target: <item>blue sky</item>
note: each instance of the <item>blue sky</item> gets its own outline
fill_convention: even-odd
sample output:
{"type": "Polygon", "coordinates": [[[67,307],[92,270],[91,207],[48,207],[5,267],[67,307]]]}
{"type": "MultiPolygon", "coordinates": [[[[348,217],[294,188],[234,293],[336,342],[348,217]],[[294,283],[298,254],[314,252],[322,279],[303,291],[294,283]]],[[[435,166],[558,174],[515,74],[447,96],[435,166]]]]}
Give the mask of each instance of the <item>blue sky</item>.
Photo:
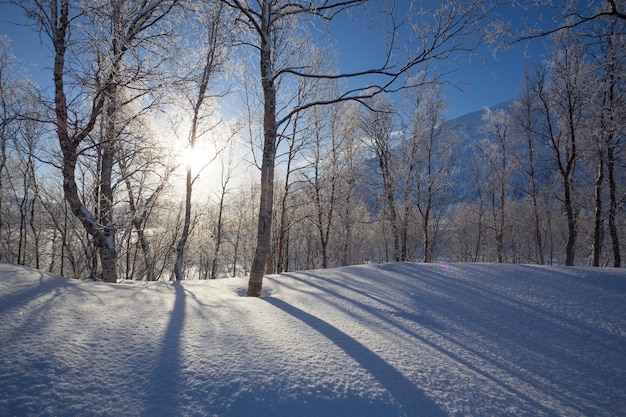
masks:
{"type": "MultiPolygon", "coordinates": [[[[491,47],[483,46],[476,51],[479,55],[471,58],[465,67],[446,76],[446,80],[451,84],[444,90],[450,101],[448,117],[455,117],[512,99],[516,97],[526,67],[544,59],[544,40],[540,39],[525,43],[520,43],[507,50],[501,50],[494,56],[491,47]]],[[[359,69],[376,67],[381,64],[379,57],[384,56],[384,40],[379,32],[372,28],[363,27],[362,23],[356,23],[356,18],[351,19],[342,17],[340,27],[332,31],[339,38],[338,65],[347,71],[355,71],[359,69]]],[[[525,18],[537,18],[540,12],[523,10],[508,5],[498,8],[498,14],[510,21],[513,26],[519,26],[525,18]]]]}
{"type": "MultiPolygon", "coordinates": [[[[454,117],[505,101],[513,99],[518,91],[525,67],[530,62],[538,62],[541,58],[543,41],[539,40],[530,45],[530,54],[524,54],[525,45],[519,45],[507,51],[502,51],[495,57],[485,48],[481,51],[487,62],[475,57],[467,67],[450,75],[448,79],[464,91],[451,87],[445,89],[450,101],[448,117],[454,117]]],[[[0,11],[0,34],[7,34],[11,37],[14,54],[23,62],[26,74],[40,85],[49,85],[51,77],[50,66],[50,54],[45,38],[43,46],[37,34],[31,28],[17,25],[9,22],[23,21],[21,11],[13,6],[1,4],[0,11]]],[[[340,37],[337,41],[339,48],[337,59],[341,69],[352,70],[378,65],[385,41],[372,30],[367,30],[360,25],[343,18],[340,29],[333,31],[340,37]]],[[[513,10],[508,13],[517,13],[513,10]]]]}

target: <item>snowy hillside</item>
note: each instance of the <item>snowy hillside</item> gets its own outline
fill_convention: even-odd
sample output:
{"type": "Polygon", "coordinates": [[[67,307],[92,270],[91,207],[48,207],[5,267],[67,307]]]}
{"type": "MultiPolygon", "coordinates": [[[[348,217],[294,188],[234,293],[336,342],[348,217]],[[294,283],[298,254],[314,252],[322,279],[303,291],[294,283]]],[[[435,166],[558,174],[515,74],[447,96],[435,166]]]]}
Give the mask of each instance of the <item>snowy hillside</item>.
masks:
{"type": "Polygon", "coordinates": [[[235,279],[203,282],[110,284],[73,281],[9,264],[0,264],[0,416],[500,416],[626,416],[626,270],[544,267],[515,265],[398,263],[295,273],[269,277],[265,284],[271,295],[256,300],[240,296],[246,281],[235,279]]]}
{"type": "MultiPolygon", "coordinates": [[[[483,117],[486,112],[486,108],[484,108],[455,118],[448,121],[449,128],[453,129],[469,141],[470,143],[478,141],[485,137],[483,130],[485,122],[484,122],[483,117]]],[[[506,101],[489,107],[490,110],[495,111],[502,109],[505,110],[510,110],[513,103],[513,101],[506,101]]]]}

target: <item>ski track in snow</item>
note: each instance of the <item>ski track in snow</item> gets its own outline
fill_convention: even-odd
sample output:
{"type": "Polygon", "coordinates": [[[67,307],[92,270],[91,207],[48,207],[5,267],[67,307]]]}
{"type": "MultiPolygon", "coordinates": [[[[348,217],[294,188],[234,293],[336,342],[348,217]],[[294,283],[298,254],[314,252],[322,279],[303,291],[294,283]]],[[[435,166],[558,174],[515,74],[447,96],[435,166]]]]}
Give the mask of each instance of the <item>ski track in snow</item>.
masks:
{"type": "Polygon", "coordinates": [[[423,264],[403,263],[358,266],[266,276],[267,296],[256,299],[241,297],[245,279],[206,281],[110,284],[71,280],[0,262],[0,416],[489,416],[626,416],[626,270],[482,264],[423,264]]]}

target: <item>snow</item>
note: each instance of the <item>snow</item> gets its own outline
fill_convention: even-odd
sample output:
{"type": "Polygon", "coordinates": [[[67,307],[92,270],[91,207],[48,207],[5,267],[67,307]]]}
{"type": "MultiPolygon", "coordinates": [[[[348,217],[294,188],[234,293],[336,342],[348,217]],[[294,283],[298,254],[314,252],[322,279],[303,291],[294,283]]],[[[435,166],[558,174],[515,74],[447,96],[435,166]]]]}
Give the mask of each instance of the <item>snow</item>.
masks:
{"type": "Polygon", "coordinates": [[[265,281],[266,297],[259,298],[240,297],[247,282],[242,279],[172,283],[125,282],[116,285],[67,279],[0,262],[0,415],[5,416],[562,416],[626,416],[626,270],[481,264],[424,264],[402,263],[360,266],[268,276],[265,281]]]}

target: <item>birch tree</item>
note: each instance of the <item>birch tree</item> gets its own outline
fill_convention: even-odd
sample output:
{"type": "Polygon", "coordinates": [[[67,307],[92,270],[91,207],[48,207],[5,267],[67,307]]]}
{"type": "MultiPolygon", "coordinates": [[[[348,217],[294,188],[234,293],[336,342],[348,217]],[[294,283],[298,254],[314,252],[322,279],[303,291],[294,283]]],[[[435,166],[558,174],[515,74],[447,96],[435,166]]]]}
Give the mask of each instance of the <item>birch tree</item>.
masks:
{"type": "Polygon", "coordinates": [[[159,276],[156,266],[157,262],[153,246],[146,231],[148,223],[158,205],[158,201],[169,182],[173,169],[163,155],[167,155],[166,149],[155,140],[156,135],[147,126],[143,126],[138,125],[118,142],[116,150],[120,176],[126,192],[127,214],[128,220],[125,233],[121,240],[126,240],[126,279],[132,279],[140,277],[149,281],[157,280],[159,276]],[[137,250],[141,250],[143,265],[137,266],[137,250]],[[137,238],[133,240],[133,230],[137,238]],[[132,249],[131,244],[135,242],[132,249]]]}
{"type": "Polygon", "coordinates": [[[370,151],[377,167],[377,172],[380,177],[383,212],[391,230],[391,236],[393,252],[393,261],[406,261],[406,240],[401,239],[402,229],[400,224],[401,216],[399,212],[400,203],[397,198],[398,181],[395,160],[395,145],[399,143],[397,117],[390,103],[380,95],[369,105],[377,111],[365,110],[361,122],[361,130],[363,134],[363,139],[370,151]]]}
{"type": "Polygon", "coordinates": [[[447,206],[451,204],[450,197],[454,183],[457,179],[455,157],[460,147],[460,141],[451,135],[445,116],[447,105],[439,84],[433,84],[409,90],[407,106],[410,110],[407,121],[409,125],[408,134],[403,145],[408,167],[404,189],[411,192],[412,197],[406,196],[407,203],[414,205],[417,209],[421,225],[423,262],[433,262],[441,217],[447,206]]]}
{"type": "MultiPolygon", "coordinates": [[[[15,76],[15,72],[17,61],[13,53],[8,37],[0,36],[0,230],[4,231],[9,219],[7,205],[7,197],[10,174],[7,165],[10,147],[11,147],[11,139],[16,135],[18,116],[17,106],[19,99],[16,94],[17,88],[19,84],[15,76]]],[[[12,260],[9,256],[10,250],[7,246],[3,246],[3,250],[0,256],[5,260],[12,260]]],[[[10,241],[9,236],[3,234],[2,237],[7,245],[10,241]]]]}
{"type": "Polygon", "coordinates": [[[584,60],[586,47],[566,34],[557,41],[557,48],[552,62],[553,72],[543,71],[539,74],[534,88],[541,110],[542,125],[541,130],[543,135],[552,151],[554,164],[562,185],[562,201],[567,222],[567,234],[565,252],[565,265],[574,266],[580,207],[576,193],[576,167],[580,157],[580,148],[583,140],[589,132],[585,130],[586,114],[589,104],[589,98],[584,87],[591,81],[586,77],[589,73],[584,60]]]}
{"type": "MultiPolygon", "coordinates": [[[[565,2],[530,0],[519,0],[519,4],[530,10],[548,10],[553,16],[551,20],[543,21],[533,27],[526,27],[513,34],[514,42],[554,36],[561,39],[568,37],[575,39],[572,43],[598,46],[601,55],[611,50],[617,44],[623,44],[624,22],[626,22],[626,6],[624,2],[612,0],[589,1],[571,0],[565,2]]],[[[599,60],[598,75],[602,78],[600,96],[603,103],[599,105],[599,109],[601,132],[595,132],[603,137],[596,139],[606,142],[596,149],[598,162],[594,188],[594,224],[591,263],[598,266],[602,243],[603,229],[603,201],[602,192],[603,184],[607,181],[609,188],[608,225],[612,243],[614,265],[621,265],[618,233],[615,224],[615,216],[618,204],[615,194],[615,161],[610,162],[616,149],[609,145],[615,137],[612,125],[615,118],[614,99],[615,88],[619,83],[613,82],[622,78],[614,73],[615,65],[623,61],[619,52],[606,61],[599,60]]],[[[570,217],[570,234],[568,248],[571,244],[572,234],[570,217]]]]}
{"type": "Polygon", "coordinates": [[[321,268],[329,268],[329,245],[332,235],[331,231],[337,209],[336,204],[338,199],[340,152],[342,147],[337,125],[339,118],[337,113],[339,106],[335,105],[322,108],[315,108],[311,113],[311,133],[312,141],[310,149],[305,157],[308,161],[309,169],[303,172],[302,176],[306,185],[305,190],[313,206],[312,212],[307,216],[313,225],[317,235],[321,254],[321,268]]]}
{"type": "MultiPolygon", "coordinates": [[[[192,154],[197,151],[197,143],[212,127],[210,104],[210,96],[219,71],[221,71],[224,60],[224,52],[225,44],[222,24],[223,12],[223,7],[221,3],[212,4],[201,2],[193,12],[199,22],[199,36],[192,35],[199,46],[200,52],[194,51],[197,55],[197,61],[191,63],[192,68],[187,81],[191,86],[187,98],[191,111],[191,125],[188,138],[188,151],[192,154]],[[197,42],[198,37],[203,41],[197,42]]],[[[198,178],[199,172],[193,172],[193,167],[191,163],[187,163],[185,171],[184,216],[182,230],[176,246],[176,259],[174,269],[176,280],[184,280],[183,263],[186,244],[191,230],[192,216],[192,196],[194,184],[198,178]]],[[[212,161],[207,160],[205,167],[212,161]]]]}
{"type": "Polygon", "coordinates": [[[430,61],[449,58],[454,52],[467,50],[476,46],[475,34],[480,33],[478,24],[485,18],[486,8],[483,2],[446,2],[431,10],[411,9],[407,16],[406,27],[412,30],[414,37],[409,49],[410,53],[400,61],[394,53],[398,51],[395,34],[399,26],[395,7],[391,7],[390,27],[387,32],[391,41],[386,55],[381,58],[381,66],[350,73],[318,73],[293,65],[285,54],[289,36],[293,36],[295,26],[301,30],[317,23],[331,22],[339,13],[364,5],[366,0],[318,1],[305,1],[263,0],[256,2],[241,0],[220,0],[239,13],[238,21],[247,36],[240,42],[256,51],[258,62],[259,80],[262,87],[263,117],[263,147],[261,165],[261,197],[258,221],[257,245],[247,291],[247,296],[261,296],[263,275],[270,252],[276,149],[279,127],[286,123],[297,113],[307,108],[348,100],[360,100],[377,95],[384,91],[402,88],[403,75],[415,67],[430,61]],[[292,79],[301,77],[339,79],[351,79],[360,84],[340,92],[337,96],[293,106],[288,103],[278,102],[280,87],[292,79]],[[378,79],[374,83],[362,81],[367,76],[374,76],[378,79]]]}
{"type": "Polygon", "coordinates": [[[537,257],[536,261],[541,265],[545,264],[544,249],[544,240],[542,234],[543,225],[541,213],[539,207],[538,157],[540,152],[537,145],[538,140],[537,133],[538,115],[536,110],[535,99],[531,88],[532,80],[530,75],[526,74],[525,79],[522,84],[522,89],[520,95],[513,105],[513,121],[516,132],[525,142],[525,152],[519,158],[519,166],[523,172],[523,176],[526,180],[527,187],[523,191],[529,196],[532,208],[533,226],[533,236],[535,251],[537,257]]]}
{"type": "Polygon", "coordinates": [[[115,239],[116,229],[113,217],[113,191],[111,179],[114,161],[114,143],[120,131],[117,125],[117,113],[123,104],[120,100],[119,92],[146,76],[146,64],[151,48],[163,32],[162,24],[165,18],[179,2],[178,0],[149,0],[142,3],[118,0],[107,3],[96,2],[85,4],[69,0],[22,1],[20,5],[33,20],[40,33],[50,41],[54,57],[53,72],[55,127],[63,159],[61,168],[64,194],[73,214],[79,219],[85,230],[92,237],[99,254],[102,271],[102,279],[108,282],[117,282],[117,251],[115,239]],[[100,121],[106,132],[98,146],[101,153],[98,212],[94,214],[79,195],[76,174],[77,165],[87,138],[91,135],[100,121]],[[133,71],[126,71],[130,65],[134,65],[133,71]]]}
{"type": "Polygon", "coordinates": [[[626,111],[626,84],[625,80],[626,70],[624,33],[626,22],[614,19],[606,25],[599,24],[595,31],[600,33],[597,51],[593,51],[594,63],[598,70],[599,87],[594,83],[596,113],[598,120],[592,134],[596,141],[598,156],[598,176],[596,180],[595,201],[595,221],[594,240],[592,256],[592,265],[599,266],[603,232],[602,227],[603,214],[602,209],[603,199],[600,195],[605,178],[608,186],[607,222],[612,245],[613,267],[621,267],[620,243],[616,217],[623,199],[619,197],[618,185],[620,176],[619,166],[623,164],[623,146],[626,135],[624,127],[626,121],[624,115],[626,111]]]}
{"type": "Polygon", "coordinates": [[[493,227],[495,234],[497,261],[500,263],[504,262],[504,240],[505,218],[505,207],[510,174],[512,170],[511,145],[511,120],[510,115],[507,111],[500,109],[493,111],[488,109],[483,116],[484,126],[484,132],[487,137],[484,143],[483,153],[490,172],[489,179],[495,183],[489,188],[493,187],[491,198],[492,207],[493,227]]]}
{"type": "Polygon", "coordinates": [[[359,200],[356,190],[362,179],[362,172],[359,168],[362,161],[362,146],[359,139],[358,127],[359,121],[357,115],[358,110],[356,103],[344,103],[341,107],[338,135],[341,139],[340,159],[341,163],[339,175],[338,192],[338,207],[337,211],[338,227],[340,231],[338,238],[338,243],[340,255],[338,265],[345,266],[367,259],[359,256],[357,248],[365,243],[355,233],[358,222],[362,221],[358,213],[358,204],[359,200]]]}
{"type": "Polygon", "coordinates": [[[621,0],[602,0],[598,1],[576,0],[561,1],[551,0],[517,0],[516,3],[524,9],[536,11],[541,10],[551,11],[554,17],[548,20],[542,20],[540,24],[522,29],[519,33],[515,34],[515,38],[519,40],[525,40],[545,37],[567,31],[576,30],[586,26],[597,25],[604,26],[607,21],[626,20],[626,6],[621,0]]]}

